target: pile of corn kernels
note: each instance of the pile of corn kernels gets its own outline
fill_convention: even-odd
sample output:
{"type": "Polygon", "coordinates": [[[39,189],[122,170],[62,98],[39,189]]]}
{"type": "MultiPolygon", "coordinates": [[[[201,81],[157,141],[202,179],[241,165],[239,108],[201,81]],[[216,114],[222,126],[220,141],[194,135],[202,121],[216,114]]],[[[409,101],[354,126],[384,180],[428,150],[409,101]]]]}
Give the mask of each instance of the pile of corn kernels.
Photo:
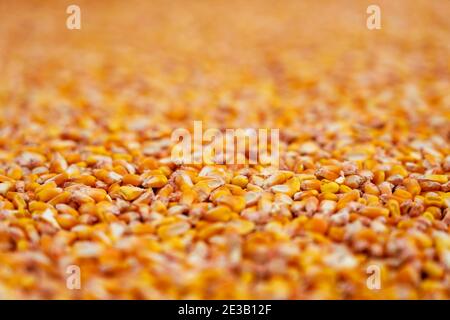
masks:
{"type": "Polygon", "coordinates": [[[448,1],[378,1],[382,11],[382,29],[367,30],[365,1],[259,1],[255,0],[181,1],[78,1],[82,14],[82,30],[69,30],[65,27],[67,2],[2,1],[0,12],[0,298],[91,299],[450,299],[450,26],[448,1]],[[191,128],[194,120],[210,128],[280,128],[280,167],[257,165],[177,165],[171,161],[171,133],[178,128],[191,128]],[[69,268],[77,265],[81,276],[79,289],[68,286],[69,268]]]}

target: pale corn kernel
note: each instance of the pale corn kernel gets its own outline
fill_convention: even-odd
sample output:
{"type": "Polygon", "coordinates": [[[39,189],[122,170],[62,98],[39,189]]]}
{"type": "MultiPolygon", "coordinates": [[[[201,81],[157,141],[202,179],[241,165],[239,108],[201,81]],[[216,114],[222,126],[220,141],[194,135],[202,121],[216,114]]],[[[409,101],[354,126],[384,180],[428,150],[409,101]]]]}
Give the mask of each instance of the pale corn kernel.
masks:
{"type": "Polygon", "coordinates": [[[384,182],[382,182],[379,186],[378,184],[379,191],[380,189],[381,194],[386,195],[392,195],[392,184],[386,181],[384,182]]]}
{"type": "Polygon", "coordinates": [[[270,186],[270,190],[274,193],[281,193],[289,195],[293,195],[295,193],[288,185],[282,184],[284,185],[275,185],[271,187],[270,186]]]}
{"type": "Polygon", "coordinates": [[[327,214],[333,213],[336,209],[337,205],[336,201],[328,200],[322,200],[320,204],[320,211],[327,214]]]}
{"type": "Polygon", "coordinates": [[[4,196],[5,196],[8,191],[12,189],[13,185],[12,182],[9,182],[8,181],[0,183],[0,194],[4,196]]]}
{"type": "Polygon", "coordinates": [[[359,188],[365,181],[366,180],[364,177],[357,175],[350,175],[346,177],[345,176],[344,184],[349,187],[353,189],[359,188]]]}
{"type": "Polygon", "coordinates": [[[179,236],[187,232],[190,228],[190,224],[188,222],[182,221],[178,221],[180,222],[168,223],[163,225],[158,228],[157,232],[158,236],[162,238],[163,239],[179,236]]]}
{"type": "Polygon", "coordinates": [[[253,231],[255,227],[255,225],[253,222],[246,220],[239,219],[237,220],[231,220],[228,224],[228,226],[232,227],[234,231],[236,231],[238,234],[243,235],[247,234],[253,231]]]}
{"type": "Polygon", "coordinates": [[[246,206],[252,206],[258,203],[259,198],[260,200],[261,194],[260,192],[249,191],[251,192],[247,192],[244,197],[245,199],[246,206]]]}

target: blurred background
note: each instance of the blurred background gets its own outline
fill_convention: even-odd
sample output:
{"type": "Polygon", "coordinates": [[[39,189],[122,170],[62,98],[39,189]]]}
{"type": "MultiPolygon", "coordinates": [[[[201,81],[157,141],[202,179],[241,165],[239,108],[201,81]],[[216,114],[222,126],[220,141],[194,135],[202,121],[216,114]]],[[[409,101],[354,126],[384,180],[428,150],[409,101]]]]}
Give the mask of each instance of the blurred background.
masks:
{"type": "MultiPolygon", "coordinates": [[[[339,0],[304,1],[296,0],[226,0],[74,1],[0,0],[0,166],[7,171],[22,150],[34,150],[49,155],[56,150],[68,150],[66,156],[73,163],[104,153],[133,160],[150,157],[160,160],[169,156],[170,134],[176,128],[190,128],[195,120],[203,120],[203,128],[280,128],[282,168],[295,171],[286,159],[289,151],[304,160],[298,168],[312,171],[325,159],[358,161],[368,159],[373,165],[411,161],[420,163],[413,170],[438,168],[448,154],[450,137],[450,0],[349,1],[339,0]],[[367,7],[375,3],[381,7],[381,30],[369,30],[366,25],[367,7]],[[81,30],[66,29],[67,6],[77,4],[81,10],[81,30]]],[[[177,242],[161,245],[161,255],[154,255],[153,249],[161,244],[154,232],[147,236],[124,237],[123,247],[116,250],[109,247],[98,261],[79,259],[87,285],[82,293],[66,291],[63,268],[71,261],[71,233],[63,232],[61,238],[45,235],[33,244],[32,250],[21,252],[12,246],[7,225],[1,230],[0,265],[0,297],[167,298],[380,298],[448,297],[448,275],[431,283],[419,293],[415,291],[421,278],[420,262],[397,276],[396,262],[386,258],[386,266],[393,266],[386,287],[377,292],[366,289],[366,269],[336,275],[334,266],[326,267],[318,262],[331,247],[332,241],[315,246],[310,238],[285,241],[277,259],[271,259],[273,241],[266,240],[271,229],[248,240],[242,237],[245,262],[228,267],[228,249],[195,258],[198,266],[189,264],[193,250],[177,242]],[[288,261],[289,249],[299,251],[303,260],[288,261]],[[414,284],[396,285],[411,280],[414,284]],[[319,255],[316,261],[308,254],[319,255]],[[245,253],[254,246],[256,252],[245,253]]],[[[201,254],[209,248],[202,242],[197,248],[201,254]]],[[[338,250],[331,262],[344,260],[338,250]]],[[[370,254],[360,253],[359,257],[371,259],[370,254]]]]}

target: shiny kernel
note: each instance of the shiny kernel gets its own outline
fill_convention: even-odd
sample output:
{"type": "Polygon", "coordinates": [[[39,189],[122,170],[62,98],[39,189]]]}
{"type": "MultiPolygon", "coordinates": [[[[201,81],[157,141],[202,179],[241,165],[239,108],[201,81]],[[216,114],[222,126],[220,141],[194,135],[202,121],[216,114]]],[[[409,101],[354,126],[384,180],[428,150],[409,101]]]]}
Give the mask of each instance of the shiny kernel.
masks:
{"type": "Polygon", "coordinates": [[[339,190],[339,186],[338,184],[334,182],[330,182],[330,183],[323,184],[321,187],[321,192],[328,193],[337,193],[339,190]]]}
{"type": "Polygon", "coordinates": [[[144,191],[143,189],[137,187],[129,186],[123,186],[119,188],[118,193],[122,198],[128,201],[130,201],[134,200],[140,196],[144,191]]]}
{"type": "Polygon", "coordinates": [[[242,175],[238,175],[234,177],[233,178],[231,182],[233,184],[242,187],[240,188],[245,188],[247,185],[249,181],[247,177],[242,175]]]}

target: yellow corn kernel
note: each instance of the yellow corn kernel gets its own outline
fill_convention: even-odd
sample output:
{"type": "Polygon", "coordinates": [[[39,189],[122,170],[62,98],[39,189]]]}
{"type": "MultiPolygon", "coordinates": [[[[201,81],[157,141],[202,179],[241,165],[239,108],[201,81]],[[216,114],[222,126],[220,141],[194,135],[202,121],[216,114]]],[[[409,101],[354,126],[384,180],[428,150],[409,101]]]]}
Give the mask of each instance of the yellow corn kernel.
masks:
{"type": "Polygon", "coordinates": [[[415,196],[421,193],[421,188],[419,182],[415,179],[409,178],[407,180],[406,178],[404,183],[406,187],[406,188],[411,195],[415,196]]]}
{"type": "MultiPolygon", "coordinates": [[[[70,206],[66,204],[61,204],[63,203],[55,205],[55,207],[58,211],[59,212],[63,214],[69,214],[75,217],[79,216],[79,212],[70,206]]],[[[45,205],[47,204],[40,202],[45,205]]],[[[31,209],[30,210],[31,212],[31,209]]]]}
{"type": "Polygon", "coordinates": [[[232,194],[232,195],[239,196],[243,196],[247,193],[242,188],[236,185],[230,184],[226,184],[225,187],[229,189],[232,194]]]}
{"type": "Polygon", "coordinates": [[[294,176],[295,177],[290,178],[285,184],[289,186],[291,195],[295,194],[294,193],[299,191],[301,186],[301,183],[299,178],[294,176]]]}
{"type": "Polygon", "coordinates": [[[389,176],[398,175],[403,176],[401,177],[406,177],[408,174],[407,170],[401,165],[397,164],[398,165],[393,165],[389,171],[389,176]]]}
{"type": "Polygon", "coordinates": [[[337,193],[339,191],[339,187],[341,187],[335,182],[328,182],[330,183],[323,184],[321,187],[321,191],[325,193],[337,193]]]}
{"type": "Polygon", "coordinates": [[[94,176],[98,179],[105,182],[106,183],[111,184],[118,181],[111,180],[108,175],[109,171],[105,169],[99,169],[93,171],[94,176]]]}
{"type": "Polygon", "coordinates": [[[145,178],[144,179],[142,183],[143,186],[146,187],[157,188],[161,188],[166,185],[168,181],[166,176],[162,174],[155,174],[157,175],[152,175],[145,178]]]}
{"type": "Polygon", "coordinates": [[[353,189],[345,185],[340,185],[339,190],[340,193],[348,193],[353,191],[353,189]]]}
{"type": "Polygon", "coordinates": [[[414,222],[411,220],[403,220],[398,222],[397,227],[400,229],[408,229],[413,227],[414,226],[414,222]]]}
{"type": "Polygon", "coordinates": [[[212,190],[211,186],[210,188],[206,181],[199,181],[194,185],[193,189],[197,194],[199,197],[200,201],[206,200],[210,195],[212,191],[212,190]]]}
{"type": "Polygon", "coordinates": [[[364,208],[359,212],[363,215],[373,219],[374,218],[378,218],[376,217],[383,216],[388,217],[389,215],[389,209],[388,209],[381,207],[368,206],[364,208]]]}
{"type": "Polygon", "coordinates": [[[165,213],[167,211],[167,207],[166,206],[163,202],[159,200],[156,200],[152,202],[151,206],[151,210],[157,212],[161,213],[165,213]]]}
{"type": "Polygon", "coordinates": [[[398,201],[392,199],[388,201],[387,206],[390,212],[392,217],[398,217],[401,215],[400,206],[398,202],[398,201]]]}
{"type": "Polygon", "coordinates": [[[399,197],[403,199],[412,199],[412,194],[409,192],[405,190],[400,189],[396,189],[393,194],[394,196],[399,197]]]}
{"type": "Polygon", "coordinates": [[[216,201],[220,198],[224,196],[232,196],[232,195],[229,189],[224,186],[218,188],[211,193],[210,198],[212,201],[216,201]]]}
{"type": "Polygon", "coordinates": [[[325,234],[328,228],[328,223],[325,219],[317,217],[313,217],[313,218],[307,221],[305,225],[305,228],[306,230],[321,234],[325,234]]]}
{"type": "Polygon", "coordinates": [[[57,222],[60,227],[66,230],[70,230],[72,228],[77,225],[78,221],[77,220],[73,215],[69,214],[59,214],[61,215],[56,215],[56,218],[55,218],[57,222]]]}
{"type": "Polygon", "coordinates": [[[20,180],[23,176],[23,172],[20,166],[15,166],[9,170],[7,175],[11,178],[15,180],[20,180]]]}
{"type": "Polygon", "coordinates": [[[431,248],[433,245],[433,240],[427,234],[421,233],[417,233],[413,235],[415,236],[414,237],[418,246],[423,249],[424,248],[431,248]]]}
{"type": "Polygon", "coordinates": [[[88,186],[95,186],[95,183],[97,179],[94,176],[86,174],[81,174],[83,175],[78,175],[74,177],[71,177],[71,180],[74,182],[82,184],[88,186]]]}
{"type": "Polygon", "coordinates": [[[20,194],[16,193],[13,197],[12,202],[14,205],[19,211],[23,211],[26,207],[27,205],[25,201],[20,194]]]}
{"type": "Polygon", "coordinates": [[[427,211],[433,214],[433,216],[435,219],[439,219],[440,220],[442,215],[441,213],[441,209],[437,207],[433,206],[431,206],[426,209],[426,211],[427,211]]]}
{"type": "MultiPolygon", "coordinates": [[[[140,224],[133,225],[131,228],[132,233],[138,235],[149,234],[153,234],[155,228],[151,224],[145,223],[138,223],[140,224]]],[[[167,230],[164,230],[164,229],[158,232],[164,233],[167,233],[167,230]]],[[[168,234],[164,234],[162,237],[164,238],[168,234]]]]}
{"type": "Polygon", "coordinates": [[[440,184],[444,184],[444,183],[448,182],[448,176],[446,175],[442,175],[433,174],[429,175],[425,175],[425,179],[428,180],[440,183],[440,184]]]}
{"type": "Polygon", "coordinates": [[[367,194],[375,195],[376,196],[380,195],[380,192],[378,188],[375,184],[368,182],[364,184],[364,192],[367,194]]]}
{"type": "Polygon", "coordinates": [[[54,205],[62,203],[67,203],[69,200],[71,196],[70,192],[64,191],[54,197],[49,201],[48,202],[49,204],[54,206],[54,205]]]}
{"type": "Polygon", "coordinates": [[[325,166],[320,168],[316,171],[316,175],[320,177],[322,177],[329,180],[334,180],[338,178],[339,176],[340,168],[336,166],[325,166]]]}
{"type": "Polygon", "coordinates": [[[35,212],[42,212],[49,208],[49,204],[45,203],[46,202],[36,201],[31,201],[29,204],[29,208],[30,212],[34,213],[35,212]]]}
{"type": "Polygon", "coordinates": [[[118,191],[119,195],[125,200],[130,201],[134,200],[140,196],[144,191],[143,189],[137,187],[131,186],[121,186],[118,191]]]}
{"type": "Polygon", "coordinates": [[[0,174],[0,182],[7,182],[14,183],[15,181],[15,180],[7,176],[3,175],[0,174]]]}
{"type": "Polygon", "coordinates": [[[197,236],[200,239],[206,239],[211,238],[211,237],[220,233],[224,230],[224,226],[223,223],[219,222],[216,223],[210,224],[209,224],[199,229],[197,236]]]}
{"type": "Polygon", "coordinates": [[[329,237],[335,241],[336,241],[340,242],[344,240],[345,232],[344,228],[340,227],[333,226],[331,227],[330,228],[328,234],[329,237]]]}
{"type": "Polygon", "coordinates": [[[423,213],[422,216],[431,221],[434,221],[434,216],[431,212],[427,211],[423,213]]]}
{"type": "Polygon", "coordinates": [[[344,194],[344,196],[338,201],[337,206],[337,210],[339,210],[345,207],[349,202],[353,201],[357,201],[359,198],[359,193],[357,190],[353,190],[344,194]]]}
{"type": "Polygon", "coordinates": [[[320,200],[329,200],[336,201],[338,200],[338,196],[334,193],[330,193],[327,192],[323,193],[322,193],[318,196],[320,200]]]}
{"type": "Polygon", "coordinates": [[[289,177],[289,175],[284,172],[278,172],[273,174],[266,179],[263,184],[264,188],[268,188],[278,184],[281,184],[285,182],[289,177]]]}
{"type": "Polygon", "coordinates": [[[230,220],[231,216],[231,210],[226,206],[217,206],[207,211],[204,216],[206,220],[214,222],[225,222],[230,220]]]}
{"type": "Polygon", "coordinates": [[[374,195],[369,194],[365,194],[364,196],[366,199],[367,204],[370,206],[376,206],[380,204],[380,201],[378,197],[374,195]]]}
{"type": "Polygon", "coordinates": [[[62,189],[58,188],[47,188],[43,189],[39,192],[36,195],[37,199],[40,201],[46,202],[58,195],[58,194],[62,192],[62,189]]]}
{"type": "Polygon", "coordinates": [[[443,274],[444,275],[444,268],[435,262],[429,260],[424,263],[423,268],[424,272],[430,276],[431,278],[438,279],[442,278],[443,274]]]}
{"type": "Polygon", "coordinates": [[[425,205],[429,206],[444,207],[445,205],[443,198],[442,199],[439,195],[432,193],[428,193],[425,197],[425,202],[424,200],[425,205]]]}
{"type": "Polygon", "coordinates": [[[232,184],[239,186],[242,188],[245,188],[249,182],[247,177],[243,175],[238,175],[234,177],[233,178],[231,181],[232,184]]]}
{"type": "Polygon", "coordinates": [[[383,182],[385,181],[385,172],[380,170],[378,170],[374,172],[374,179],[373,177],[374,184],[378,185],[383,182]]]}
{"type": "Polygon", "coordinates": [[[305,180],[301,182],[301,190],[306,191],[313,190],[317,190],[318,192],[321,188],[321,184],[319,180],[313,179],[315,180],[305,180]]]}
{"type": "Polygon", "coordinates": [[[97,188],[89,188],[87,192],[87,193],[94,201],[99,202],[105,200],[106,196],[107,198],[107,193],[105,190],[97,188]]]}

